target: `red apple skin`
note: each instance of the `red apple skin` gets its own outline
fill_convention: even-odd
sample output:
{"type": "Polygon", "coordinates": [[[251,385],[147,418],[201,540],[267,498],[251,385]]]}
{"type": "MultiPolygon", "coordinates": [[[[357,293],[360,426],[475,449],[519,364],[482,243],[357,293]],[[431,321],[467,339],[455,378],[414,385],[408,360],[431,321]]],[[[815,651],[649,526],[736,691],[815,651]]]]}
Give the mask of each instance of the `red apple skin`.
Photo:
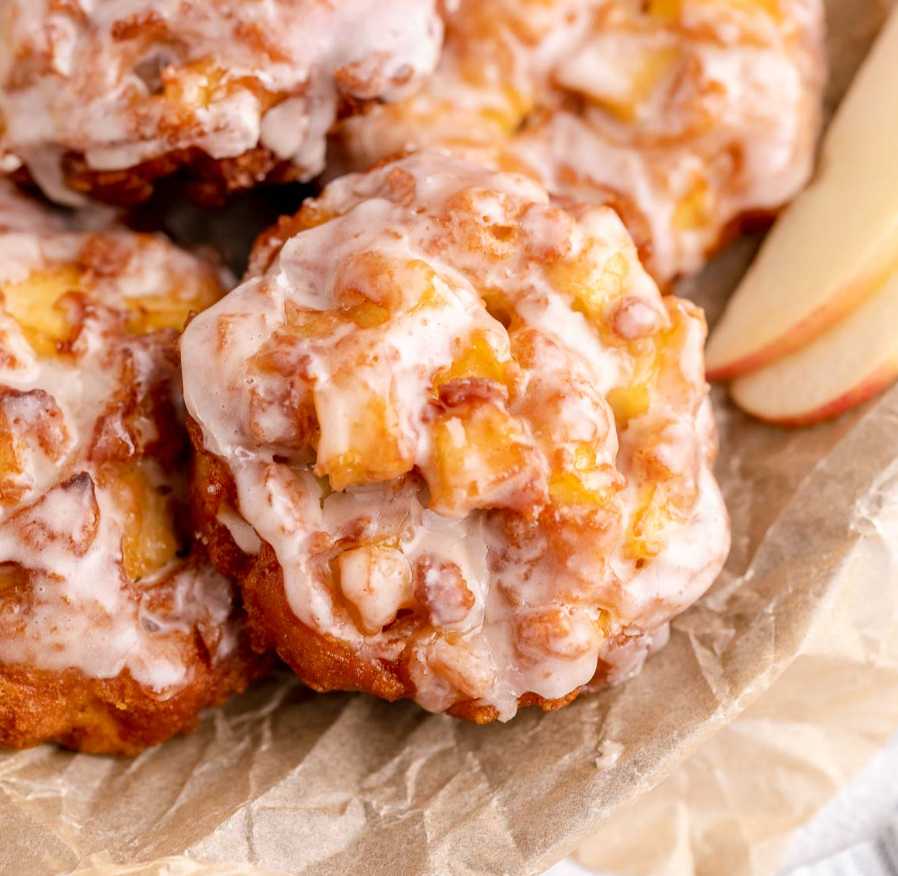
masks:
{"type": "Polygon", "coordinates": [[[898,377],[898,362],[890,362],[878,368],[852,389],[818,409],[793,417],[778,418],[765,416],[753,411],[745,411],[755,418],[771,425],[789,428],[805,428],[833,419],[859,406],[886,388],[898,377]]]}
{"type": "Polygon", "coordinates": [[[888,264],[875,271],[869,271],[841,290],[775,340],[751,354],[722,366],[708,369],[706,378],[713,382],[728,382],[740,376],[759,369],[801,349],[841,321],[877,292],[898,268],[898,262],[892,258],[888,264]]]}

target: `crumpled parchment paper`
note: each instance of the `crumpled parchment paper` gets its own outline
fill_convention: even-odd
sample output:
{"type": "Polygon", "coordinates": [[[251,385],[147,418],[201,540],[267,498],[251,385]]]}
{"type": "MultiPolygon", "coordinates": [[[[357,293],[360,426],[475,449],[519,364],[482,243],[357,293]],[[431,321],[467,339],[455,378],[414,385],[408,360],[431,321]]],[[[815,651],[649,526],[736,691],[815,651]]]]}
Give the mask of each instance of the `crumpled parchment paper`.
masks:
{"type": "MultiPolygon", "coordinates": [[[[888,549],[890,531],[898,534],[898,391],[833,424],[801,432],[782,432],[748,421],[732,409],[718,391],[722,444],[719,473],[733,515],[734,547],[728,567],[707,598],[675,623],[671,644],[636,679],[551,715],[525,710],[510,724],[480,727],[425,713],[411,704],[389,704],[358,695],[314,695],[287,676],[274,678],[208,716],[199,731],[126,761],[72,754],[48,747],[0,756],[0,873],[42,876],[78,870],[79,875],[261,876],[274,872],[306,876],[520,876],[540,873],[587,837],[597,844],[596,827],[658,783],[771,687],[821,635],[822,618],[833,640],[884,649],[895,637],[886,624],[898,604],[898,559],[888,549]],[[863,599],[846,596],[850,579],[880,582],[863,599]],[[846,599],[856,610],[835,611],[846,599]]],[[[886,12],[889,0],[830,0],[835,66],[833,101],[841,93],[886,12]]],[[[754,241],[741,241],[705,273],[692,291],[713,317],[747,264],[754,241]]],[[[747,730],[746,770],[792,760],[797,740],[747,730]]],[[[755,846],[749,845],[716,873],[755,873],[755,846]]],[[[829,668],[825,647],[806,675],[826,674],[829,668]]],[[[696,786],[692,794],[726,795],[726,788],[696,786]]],[[[620,817],[617,832],[631,828],[633,819],[620,817]]],[[[690,793],[679,793],[675,805],[689,806],[690,793]]],[[[737,819],[730,830],[746,831],[737,819]]]]}
{"type": "MultiPolygon", "coordinates": [[[[898,555],[898,464],[891,462],[873,489],[857,503],[854,530],[861,537],[822,606],[802,651],[777,682],[734,721],[704,745],[660,785],[606,820],[574,853],[578,861],[598,871],[628,876],[771,876],[779,870],[796,832],[845,787],[898,729],[898,590],[895,586],[895,566],[898,555]]],[[[894,393],[876,412],[876,418],[898,427],[898,394],[894,393]]]]}

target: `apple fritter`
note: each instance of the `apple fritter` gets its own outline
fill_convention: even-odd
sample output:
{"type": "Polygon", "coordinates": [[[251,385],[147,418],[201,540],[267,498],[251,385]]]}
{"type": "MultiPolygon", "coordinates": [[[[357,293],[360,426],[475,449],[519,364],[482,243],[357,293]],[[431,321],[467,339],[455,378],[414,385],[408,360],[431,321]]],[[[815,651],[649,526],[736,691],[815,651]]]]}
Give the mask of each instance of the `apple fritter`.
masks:
{"type": "Polygon", "coordinates": [[[217,270],[160,238],[127,232],[77,233],[43,227],[30,233],[16,227],[0,230],[0,746],[25,747],[49,741],[92,752],[133,754],[176,733],[194,729],[200,709],[222,702],[231,692],[243,689],[263,662],[251,653],[233,588],[193,546],[185,502],[188,457],[176,340],[188,314],[216,302],[222,292],[217,270]]]}
{"type": "Polygon", "coordinates": [[[147,200],[157,179],[175,174],[185,178],[189,194],[202,203],[217,203],[231,191],[262,182],[311,178],[323,168],[326,134],[338,115],[349,115],[372,103],[406,98],[436,64],[443,28],[433,0],[272,0],[266,3],[211,0],[199,3],[176,0],[98,0],[89,4],[30,0],[12,0],[4,5],[0,42],[0,152],[6,152],[3,165],[33,177],[51,198],[70,203],[74,193],[85,193],[120,206],[147,200]]]}
{"type": "Polygon", "coordinates": [[[189,424],[197,455],[191,484],[195,518],[217,568],[240,583],[256,648],[272,647],[315,689],[365,690],[390,700],[411,696],[425,708],[483,722],[512,717],[520,705],[564,706],[585,686],[627,678],[665,638],[668,622],[699,597],[718,573],[729,547],[728,518],[710,468],[716,446],[703,369],[704,318],[695,306],[674,298],[662,299],[616,212],[603,206],[563,210],[531,179],[425,151],[331,183],[320,197],[259,239],[246,282],[189,324],[181,344],[189,424]]]}
{"type": "Polygon", "coordinates": [[[527,170],[555,194],[616,207],[626,220],[649,270],[662,285],[701,268],[710,254],[743,225],[769,217],[801,190],[810,177],[820,124],[825,65],[822,0],[471,0],[464,0],[448,21],[445,48],[436,73],[421,93],[405,102],[344,122],[335,139],[335,157],[353,169],[364,169],[377,160],[411,148],[438,147],[474,157],[499,169],[527,170]]]}

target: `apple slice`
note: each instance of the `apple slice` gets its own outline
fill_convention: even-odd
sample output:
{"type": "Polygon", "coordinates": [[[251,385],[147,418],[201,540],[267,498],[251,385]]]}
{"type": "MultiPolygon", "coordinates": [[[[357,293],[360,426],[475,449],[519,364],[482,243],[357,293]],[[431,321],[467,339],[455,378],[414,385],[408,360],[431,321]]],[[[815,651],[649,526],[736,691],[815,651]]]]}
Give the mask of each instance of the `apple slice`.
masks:
{"type": "Polygon", "coordinates": [[[738,379],[731,386],[732,397],[740,407],[750,414],[772,423],[791,426],[808,425],[833,417],[859,404],[883,388],[898,376],[898,271],[875,293],[842,322],[801,349],[759,370],[738,379]]]}
{"type": "Polygon", "coordinates": [[[795,350],[827,330],[877,290],[898,265],[898,37],[898,14],[894,12],[852,87],[826,137],[816,180],[781,216],[711,336],[707,351],[707,366],[710,379],[724,380],[763,366],[795,350]]]}

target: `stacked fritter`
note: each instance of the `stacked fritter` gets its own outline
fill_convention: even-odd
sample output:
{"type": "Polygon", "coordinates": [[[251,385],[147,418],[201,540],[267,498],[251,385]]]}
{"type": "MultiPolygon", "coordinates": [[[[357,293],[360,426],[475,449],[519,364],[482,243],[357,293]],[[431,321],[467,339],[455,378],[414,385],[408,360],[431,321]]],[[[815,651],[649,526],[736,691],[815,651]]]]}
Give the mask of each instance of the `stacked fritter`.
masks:
{"type": "Polygon", "coordinates": [[[132,753],[196,725],[198,711],[243,688],[262,662],[249,651],[233,587],[195,550],[186,511],[187,450],[176,343],[187,313],[210,305],[223,293],[215,269],[160,238],[127,232],[83,233],[61,230],[62,220],[35,212],[36,208],[4,189],[2,213],[38,219],[32,230],[4,229],[0,234],[0,744],[21,747],[48,740],[94,752],[132,753]]]}
{"type": "Polygon", "coordinates": [[[0,38],[0,148],[6,151],[6,164],[35,179],[51,198],[72,203],[71,189],[120,205],[148,199],[157,179],[177,173],[185,177],[196,200],[214,204],[230,191],[269,181],[311,178],[324,168],[325,137],[338,115],[353,114],[371,103],[405,97],[433,70],[439,51],[443,27],[432,0],[371,0],[242,2],[238,0],[109,0],[59,3],[52,0],[11,0],[3,5],[0,38]]]}
{"type": "Polygon", "coordinates": [[[651,273],[663,284],[702,267],[710,253],[756,214],[770,215],[790,200],[810,178],[821,119],[821,95],[825,77],[821,0],[500,0],[464,0],[447,22],[446,42],[439,68],[421,93],[410,100],[344,122],[335,140],[340,163],[358,169],[386,156],[412,148],[437,147],[473,156],[495,167],[530,172],[556,195],[611,204],[624,216],[651,273]]]}

